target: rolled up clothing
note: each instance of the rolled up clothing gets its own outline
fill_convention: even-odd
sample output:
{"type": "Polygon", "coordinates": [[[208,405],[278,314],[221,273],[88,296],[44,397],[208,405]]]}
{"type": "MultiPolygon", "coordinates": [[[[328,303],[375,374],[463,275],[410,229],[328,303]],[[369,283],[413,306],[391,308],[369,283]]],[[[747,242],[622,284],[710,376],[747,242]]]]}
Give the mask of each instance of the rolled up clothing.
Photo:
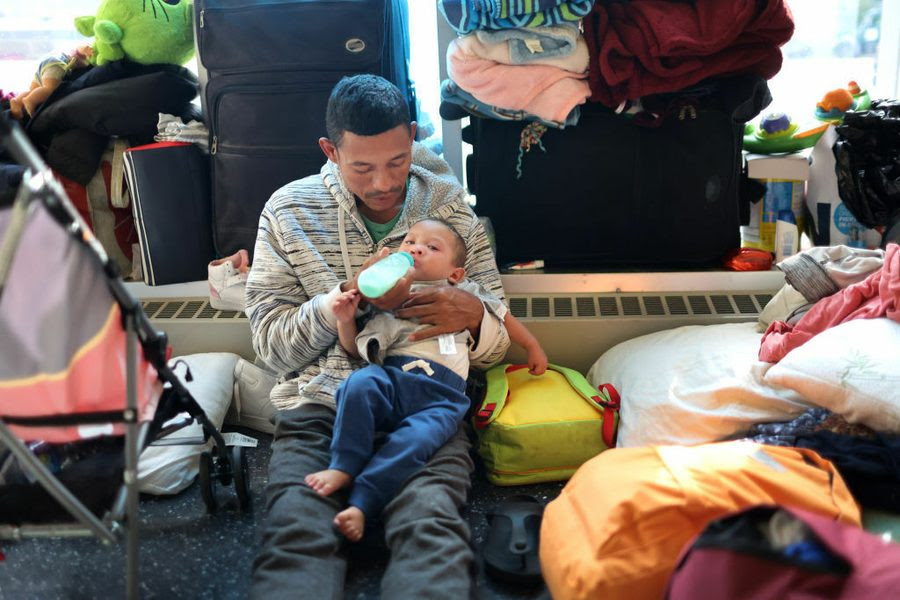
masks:
{"type": "Polygon", "coordinates": [[[460,42],[467,45],[467,52],[504,64],[542,64],[557,67],[580,74],[588,69],[589,59],[587,44],[575,25],[560,25],[543,27],[496,30],[478,30],[461,38],[460,42]]]}

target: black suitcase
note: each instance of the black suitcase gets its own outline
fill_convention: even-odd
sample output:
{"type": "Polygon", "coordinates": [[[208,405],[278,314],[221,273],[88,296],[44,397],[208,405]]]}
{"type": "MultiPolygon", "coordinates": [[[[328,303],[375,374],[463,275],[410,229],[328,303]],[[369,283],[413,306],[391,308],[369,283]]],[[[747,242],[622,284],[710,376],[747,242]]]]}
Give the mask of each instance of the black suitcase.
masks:
{"type": "Polygon", "coordinates": [[[196,40],[200,65],[201,101],[210,139],[213,236],[217,253],[223,257],[243,248],[253,253],[260,211],[272,193],[287,182],[318,172],[325,159],[318,145],[318,138],[325,135],[324,119],[327,99],[333,86],[344,75],[367,72],[386,76],[407,94],[412,111],[415,106],[414,92],[408,76],[409,46],[407,0],[196,0],[194,9],[196,40]]]}
{"type": "Polygon", "coordinates": [[[742,208],[739,201],[743,161],[741,152],[744,123],[754,117],[771,100],[764,78],[743,76],[708,82],[675,94],[647,99],[645,105],[661,107],[661,123],[649,127],[645,114],[631,119],[592,102],[581,106],[581,119],[575,127],[546,130],[526,153],[522,134],[526,124],[477,118],[463,131],[463,139],[474,146],[466,164],[468,187],[476,197],[476,213],[490,218],[496,237],[500,265],[542,259],[549,268],[678,268],[716,265],[729,250],[739,247],[742,208]]]}

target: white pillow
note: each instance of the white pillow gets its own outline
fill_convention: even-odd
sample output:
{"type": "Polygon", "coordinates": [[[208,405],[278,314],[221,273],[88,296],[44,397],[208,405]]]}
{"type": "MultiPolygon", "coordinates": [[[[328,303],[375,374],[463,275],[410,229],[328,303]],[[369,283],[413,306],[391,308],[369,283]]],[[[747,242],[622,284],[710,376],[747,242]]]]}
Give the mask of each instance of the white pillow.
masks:
{"type": "Polygon", "coordinates": [[[762,379],[768,364],[757,360],[761,335],[755,331],[756,322],[746,322],[700,326],[686,326],[645,335],[619,344],[602,355],[589,370],[586,378],[594,385],[611,382],[621,395],[621,411],[617,445],[623,447],[669,444],[694,444],[716,441],[747,430],[754,423],[789,420],[810,407],[796,392],[764,384],[762,379]]]}
{"type": "Polygon", "coordinates": [[[832,327],[816,335],[804,344],[790,351],[784,358],[769,369],[764,381],[795,390],[807,400],[842,416],[850,423],[860,423],[882,432],[900,433],[900,324],[887,318],[851,320],[832,327]]]}
{"type": "MultiPolygon", "coordinates": [[[[200,353],[173,358],[169,363],[174,369],[179,379],[191,393],[208,418],[217,429],[221,427],[232,399],[235,366],[240,356],[230,353],[200,353]],[[175,365],[178,360],[186,362],[194,379],[190,382],[185,380],[185,367],[175,365]]],[[[138,474],[140,492],[152,494],[176,494],[189,486],[198,474],[200,454],[211,446],[212,439],[205,444],[192,445],[149,446],[139,455],[138,474]]],[[[199,438],[203,436],[202,427],[194,423],[168,435],[165,439],[186,438],[199,438]]]]}

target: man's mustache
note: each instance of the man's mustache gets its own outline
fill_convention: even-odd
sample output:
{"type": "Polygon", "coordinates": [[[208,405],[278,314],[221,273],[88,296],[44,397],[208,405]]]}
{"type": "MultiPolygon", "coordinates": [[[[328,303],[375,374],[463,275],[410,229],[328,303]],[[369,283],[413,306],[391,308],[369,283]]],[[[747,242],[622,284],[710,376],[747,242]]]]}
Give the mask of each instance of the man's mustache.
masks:
{"type": "Polygon", "coordinates": [[[398,194],[402,192],[404,188],[403,186],[399,186],[386,191],[377,191],[364,194],[366,198],[374,198],[388,194],[398,194]]]}

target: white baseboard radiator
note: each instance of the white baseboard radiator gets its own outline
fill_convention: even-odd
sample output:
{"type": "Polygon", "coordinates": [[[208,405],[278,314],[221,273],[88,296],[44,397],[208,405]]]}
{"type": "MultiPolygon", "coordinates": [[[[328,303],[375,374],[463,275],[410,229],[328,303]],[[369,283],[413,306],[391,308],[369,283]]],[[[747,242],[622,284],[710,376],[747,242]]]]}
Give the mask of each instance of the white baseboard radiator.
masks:
{"type": "MultiPolygon", "coordinates": [[[[784,282],[780,272],[759,273],[704,272],[700,273],[648,273],[548,275],[503,275],[511,312],[525,323],[541,342],[551,361],[585,372],[602,352],[619,342],[652,332],[681,326],[757,320],[759,313],[784,282]]],[[[253,352],[249,338],[249,324],[243,313],[212,309],[205,297],[145,297],[137,291],[145,311],[156,327],[167,333],[176,355],[213,351],[232,352],[252,360],[253,352]]],[[[514,347],[507,358],[515,363],[524,360],[524,352],[514,347]]]]}

